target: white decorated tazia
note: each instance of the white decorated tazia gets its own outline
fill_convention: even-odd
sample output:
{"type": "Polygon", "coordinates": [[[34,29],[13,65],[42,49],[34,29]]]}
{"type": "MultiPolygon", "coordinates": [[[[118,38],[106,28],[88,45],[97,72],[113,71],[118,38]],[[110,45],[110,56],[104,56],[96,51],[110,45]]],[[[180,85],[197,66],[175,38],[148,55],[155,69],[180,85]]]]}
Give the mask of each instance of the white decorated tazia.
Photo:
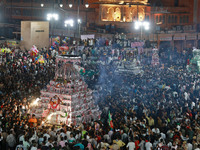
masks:
{"type": "Polygon", "coordinates": [[[56,69],[55,78],[47,85],[46,89],[41,90],[41,95],[37,105],[32,108],[32,113],[36,114],[37,117],[43,118],[44,122],[54,124],[58,124],[62,123],[67,124],[78,124],[84,122],[89,122],[92,120],[96,120],[100,118],[100,113],[98,106],[95,105],[93,99],[94,101],[92,90],[88,88],[87,84],[82,80],[79,72],[82,68],[77,65],[80,64],[81,58],[74,56],[58,56],[56,59],[56,69]]]}
{"type": "Polygon", "coordinates": [[[151,64],[154,66],[158,66],[159,64],[159,60],[158,49],[154,48],[152,51],[152,60],[151,64]]]}

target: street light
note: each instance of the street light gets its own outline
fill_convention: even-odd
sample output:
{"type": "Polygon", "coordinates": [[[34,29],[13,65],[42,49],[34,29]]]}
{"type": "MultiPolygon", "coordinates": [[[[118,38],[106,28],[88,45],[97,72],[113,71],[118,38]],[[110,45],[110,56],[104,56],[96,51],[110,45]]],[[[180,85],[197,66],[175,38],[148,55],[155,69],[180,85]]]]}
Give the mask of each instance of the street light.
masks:
{"type": "Polygon", "coordinates": [[[68,19],[70,20],[66,20],[64,23],[66,28],[67,26],[68,33],[69,35],[69,30],[70,32],[69,27],[73,27],[74,25],[74,21],[72,19],[68,19]]]}
{"type": "Polygon", "coordinates": [[[44,7],[44,3],[41,3],[41,7],[44,7]]]}
{"type": "Polygon", "coordinates": [[[53,13],[49,13],[48,15],[47,13],[47,19],[48,21],[52,20],[52,19],[57,21],[58,19],[58,14],[53,13]]]}
{"type": "Polygon", "coordinates": [[[63,6],[62,2],[59,6],[62,8],[63,6]]]}
{"type": "Polygon", "coordinates": [[[80,35],[80,29],[81,23],[81,19],[76,20],[78,21],[79,33],[79,37],[80,35]]]}
{"type": "Polygon", "coordinates": [[[62,8],[63,6],[62,0],[60,0],[59,6],[62,8]]]}
{"type": "Polygon", "coordinates": [[[89,6],[88,2],[87,4],[86,2],[85,7],[88,8],[89,6]]]}
{"type": "Polygon", "coordinates": [[[74,22],[71,18],[70,20],[67,20],[63,23],[65,23],[65,27],[68,27],[70,25],[72,28],[74,24],[74,22]]]}
{"type": "Polygon", "coordinates": [[[72,8],[73,6],[72,2],[71,4],[70,2],[69,7],[72,8]]]}
{"type": "Polygon", "coordinates": [[[77,20],[78,22],[79,25],[81,22],[81,20],[80,19],[77,20]]]}
{"type": "Polygon", "coordinates": [[[135,24],[135,28],[137,31],[140,27],[141,31],[141,41],[142,39],[142,30],[144,27],[145,30],[149,30],[150,28],[150,23],[145,21],[144,22],[138,21],[136,21],[135,24]]]}
{"type": "Polygon", "coordinates": [[[47,15],[47,20],[50,21],[52,20],[53,21],[52,24],[52,30],[51,41],[51,45],[53,45],[52,40],[52,38],[54,30],[54,21],[57,21],[58,19],[58,14],[54,13],[50,13],[48,14],[47,15]]]}

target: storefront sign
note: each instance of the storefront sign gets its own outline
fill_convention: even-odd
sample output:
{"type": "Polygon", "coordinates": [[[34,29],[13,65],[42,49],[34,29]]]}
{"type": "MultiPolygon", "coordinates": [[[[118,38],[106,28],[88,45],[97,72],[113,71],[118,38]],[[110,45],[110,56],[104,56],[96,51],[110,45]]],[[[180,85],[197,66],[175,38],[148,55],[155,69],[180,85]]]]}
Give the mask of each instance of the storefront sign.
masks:
{"type": "Polygon", "coordinates": [[[172,39],[172,37],[160,37],[160,41],[171,41],[172,39]]]}
{"type": "Polygon", "coordinates": [[[150,34],[149,39],[149,41],[157,41],[158,39],[158,34],[150,34]]]}
{"type": "Polygon", "coordinates": [[[131,44],[131,48],[142,47],[144,46],[144,42],[132,42],[131,44]]]}
{"type": "Polygon", "coordinates": [[[185,40],[185,36],[176,36],[175,35],[174,40],[185,40]]]}
{"type": "Polygon", "coordinates": [[[93,34],[91,35],[81,35],[81,40],[94,39],[95,36],[93,34]]]}
{"type": "Polygon", "coordinates": [[[187,37],[186,35],[186,40],[196,40],[197,38],[197,36],[195,35],[188,35],[187,37]]]}

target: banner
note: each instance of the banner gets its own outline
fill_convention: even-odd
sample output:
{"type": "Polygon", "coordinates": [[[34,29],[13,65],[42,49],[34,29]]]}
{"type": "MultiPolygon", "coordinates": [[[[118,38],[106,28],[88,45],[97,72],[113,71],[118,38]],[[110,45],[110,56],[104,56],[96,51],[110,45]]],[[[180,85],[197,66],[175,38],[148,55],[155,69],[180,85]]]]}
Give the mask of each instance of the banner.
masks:
{"type": "Polygon", "coordinates": [[[91,34],[93,35],[81,35],[81,40],[94,39],[95,37],[95,35],[91,34]]]}
{"type": "Polygon", "coordinates": [[[69,49],[69,47],[67,46],[60,46],[59,49],[59,51],[68,51],[69,49]]]}
{"type": "Polygon", "coordinates": [[[69,47],[67,46],[60,46],[59,49],[59,55],[63,55],[61,54],[65,55],[67,52],[68,50],[69,52],[69,47]]]}
{"type": "Polygon", "coordinates": [[[131,48],[142,47],[144,46],[144,42],[132,42],[131,44],[131,48]]]}
{"type": "Polygon", "coordinates": [[[172,37],[160,37],[160,41],[171,41],[172,39],[172,37]]]}

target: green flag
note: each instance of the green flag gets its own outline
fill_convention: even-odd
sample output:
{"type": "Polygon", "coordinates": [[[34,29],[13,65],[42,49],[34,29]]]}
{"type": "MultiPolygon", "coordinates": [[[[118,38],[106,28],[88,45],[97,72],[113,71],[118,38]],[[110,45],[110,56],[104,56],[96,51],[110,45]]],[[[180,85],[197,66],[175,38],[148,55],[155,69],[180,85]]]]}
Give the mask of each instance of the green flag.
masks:
{"type": "Polygon", "coordinates": [[[113,130],[113,125],[112,118],[110,112],[110,110],[108,116],[109,121],[109,125],[113,130]]]}

